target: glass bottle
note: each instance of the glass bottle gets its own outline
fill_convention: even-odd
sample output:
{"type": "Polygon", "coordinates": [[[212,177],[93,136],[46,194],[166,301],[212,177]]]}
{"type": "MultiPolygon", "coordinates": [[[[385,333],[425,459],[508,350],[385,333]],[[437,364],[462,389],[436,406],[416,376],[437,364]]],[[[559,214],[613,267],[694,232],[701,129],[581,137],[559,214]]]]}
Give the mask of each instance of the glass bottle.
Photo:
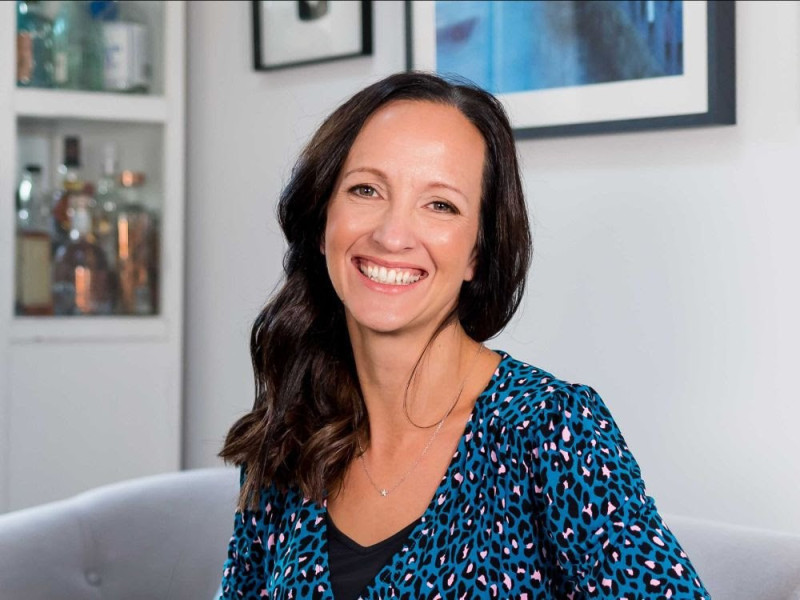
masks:
{"type": "Polygon", "coordinates": [[[117,243],[118,191],[116,183],[118,163],[117,158],[117,146],[113,143],[109,143],[104,146],[103,152],[102,175],[97,182],[95,195],[96,205],[93,228],[96,243],[104,250],[109,267],[112,271],[116,271],[117,243]]]}
{"type": "Polygon", "coordinates": [[[90,3],[85,0],[62,1],[53,26],[54,83],[56,87],[79,90],[103,90],[103,73],[104,51],[101,25],[90,16],[90,3]]]}
{"type": "Polygon", "coordinates": [[[18,0],[17,5],[17,85],[48,88],[53,86],[53,39],[52,22],[44,13],[40,2],[33,0],[18,0]]]}
{"type": "Polygon", "coordinates": [[[108,25],[116,23],[119,15],[119,2],[116,0],[90,0],[88,3],[88,9],[92,22],[92,24],[96,31],[97,43],[101,46],[102,62],[98,76],[100,80],[99,83],[103,90],[110,91],[117,91],[107,85],[106,78],[106,74],[113,50],[108,47],[105,37],[105,30],[108,25]]]}
{"type": "Polygon", "coordinates": [[[144,173],[124,171],[120,175],[119,181],[121,185],[120,196],[121,203],[117,220],[117,234],[118,246],[117,259],[119,286],[119,311],[126,314],[146,315],[155,313],[154,281],[156,274],[156,266],[154,260],[153,244],[155,233],[155,215],[143,205],[141,195],[141,188],[145,180],[144,173]]]}
{"type": "Polygon", "coordinates": [[[16,313],[20,315],[52,315],[53,307],[51,285],[51,243],[49,206],[44,195],[41,184],[41,167],[37,165],[27,165],[17,192],[16,247],[16,313]]]}
{"type": "Polygon", "coordinates": [[[102,27],[105,50],[104,81],[104,88],[109,91],[136,93],[145,93],[149,90],[152,76],[150,54],[149,31],[144,19],[132,3],[125,3],[123,15],[117,19],[103,19],[102,27]]]}
{"type": "Polygon", "coordinates": [[[73,198],[74,209],[69,241],[57,250],[54,261],[53,274],[53,288],[54,310],[56,315],[111,315],[113,304],[113,292],[110,274],[103,251],[89,239],[91,229],[91,197],[81,194],[73,198]]]}
{"type": "Polygon", "coordinates": [[[84,12],[80,2],[64,1],[61,5],[53,25],[54,59],[54,83],[56,87],[71,89],[80,89],[81,72],[83,68],[83,45],[82,41],[84,16],[84,12]]]}
{"type": "Polygon", "coordinates": [[[80,155],[80,138],[76,136],[66,136],[64,140],[63,162],[59,167],[59,173],[62,179],[61,186],[54,194],[52,211],[53,225],[53,240],[54,248],[65,244],[69,238],[71,226],[71,197],[84,192],[86,185],[81,176],[80,171],[81,164],[80,155]]]}
{"type": "MultiPolygon", "coordinates": [[[[86,22],[86,28],[83,40],[85,65],[83,75],[83,89],[94,91],[104,91],[104,77],[105,49],[103,33],[103,25],[100,17],[96,17],[92,9],[92,2],[86,9],[90,15],[86,22]]],[[[99,14],[103,14],[102,10],[99,14]]]]}

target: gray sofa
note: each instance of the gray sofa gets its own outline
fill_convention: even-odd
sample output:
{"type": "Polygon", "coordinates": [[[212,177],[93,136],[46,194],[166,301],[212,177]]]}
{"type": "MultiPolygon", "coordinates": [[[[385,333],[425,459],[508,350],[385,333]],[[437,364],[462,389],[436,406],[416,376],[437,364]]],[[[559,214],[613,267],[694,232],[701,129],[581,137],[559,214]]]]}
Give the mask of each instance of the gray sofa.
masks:
{"type": "Polygon", "coordinates": [[[209,600],[219,585],[233,522],[233,516],[238,488],[238,472],[233,469],[208,469],[182,472],[137,479],[95,489],[69,499],[0,516],[0,600],[82,600],[93,599],[126,600],[209,600]]]}
{"type": "MultiPolygon", "coordinates": [[[[0,600],[90,599],[139,600],[209,600],[215,596],[233,523],[233,513],[238,485],[238,472],[234,469],[205,469],[150,477],[99,488],[66,500],[0,516],[0,600]]],[[[800,537],[674,516],[664,516],[694,563],[715,600],[800,600],[800,537]]]]}

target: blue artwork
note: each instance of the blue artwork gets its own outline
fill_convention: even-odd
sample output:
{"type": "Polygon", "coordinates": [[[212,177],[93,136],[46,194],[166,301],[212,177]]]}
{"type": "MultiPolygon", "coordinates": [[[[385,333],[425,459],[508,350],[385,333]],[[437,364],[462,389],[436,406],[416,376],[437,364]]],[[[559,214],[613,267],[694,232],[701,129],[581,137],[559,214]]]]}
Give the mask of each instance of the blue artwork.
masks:
{"type": "Polygon", "coordinates": [[[436,70],[442,74],[454,73],[467,78],[493,93],[506,93],[676,75],[683,75],[683,0],[543,0],[537,1],[477,0],[436,0],[436,70]]]}

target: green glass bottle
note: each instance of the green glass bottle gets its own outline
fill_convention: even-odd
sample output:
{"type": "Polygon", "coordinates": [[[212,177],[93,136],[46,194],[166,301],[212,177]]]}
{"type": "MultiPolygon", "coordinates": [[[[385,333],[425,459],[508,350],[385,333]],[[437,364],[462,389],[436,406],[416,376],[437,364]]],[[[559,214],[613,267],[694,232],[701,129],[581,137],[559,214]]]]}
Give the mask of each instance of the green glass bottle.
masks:
{"type": "Polygon", "coordinates": [[[17,5],[17,85],[24,87],[53,87],[53,43],[52,22],[45,14],[40,2],[32,0],[18,0],[17,5]]]}
{"type": "Polygon", "coordinates": [[[90,3],[84,0],[62,1],[62,3],[53,25],[54,82],[56,87],[67,89],[99,91],[103,89],[103,59],[104,49],[101,25],[90,14],[90,3]]]}

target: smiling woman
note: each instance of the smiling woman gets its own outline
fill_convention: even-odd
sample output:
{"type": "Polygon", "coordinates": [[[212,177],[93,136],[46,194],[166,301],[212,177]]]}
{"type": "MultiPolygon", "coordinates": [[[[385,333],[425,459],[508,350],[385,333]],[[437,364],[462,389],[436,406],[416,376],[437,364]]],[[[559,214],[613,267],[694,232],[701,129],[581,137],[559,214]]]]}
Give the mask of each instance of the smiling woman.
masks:
{"type": "Polygon", "coordinates": [[[368,119],[351,148],[328,206],[324,248],[328,270],[333,287],[344,306],[351,342],[359,345],[371,329],[386,332],[416,327],[428,331],[443,321],[455,307],[462,284],[473,279],[476,241],[480,218],[481,185],[485,145],[479,131],[455,107],[425,101],[395,101],[381,108],[368,119]]]}
{"type": "Polygon", "coordinates": [[[257,388],[253,410],[232,426],[220,456],[242,467],[240,500],[223,577],[223,598],[536,598],[707,597],[699,578],[646,492],[638,466],[601,399],[591,388],[559,380],[547,372],[482,346],[506,325],[521,300],[532,249],[511,127],[499,102],[485,91],[422,73],[402,73],[373,84],[343,104],[321,126],[300,157],[279,203],[279,219],[288,242],[283,286],[257,318],[250,341],[257,388]]]}

